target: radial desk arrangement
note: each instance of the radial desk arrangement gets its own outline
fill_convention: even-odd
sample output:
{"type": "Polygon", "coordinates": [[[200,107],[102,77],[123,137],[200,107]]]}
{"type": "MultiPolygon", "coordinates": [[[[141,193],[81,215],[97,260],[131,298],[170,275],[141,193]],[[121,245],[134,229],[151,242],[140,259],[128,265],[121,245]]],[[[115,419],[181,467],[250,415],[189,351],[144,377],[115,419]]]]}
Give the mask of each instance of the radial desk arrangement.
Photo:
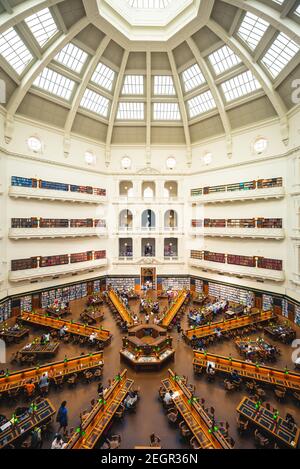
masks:
{"type": "Polygon", "coordinates": [[[194,396],[184,383],[182,379],[176,375],[173,371],[169,369],[169,377],[161,381],[166,391],[171,390],[173,391],[173,401],[177,409],[183,418],[192,433],[196,439],[201,449],[233,449],[222,433],[213,420],[200,405],[197,398],[194,396]]]}
{"type": "Polygon", "coordinates": [[[21,313],[20,318],[23,321],[32,324],[46,327],[58,330],[65,326],[67,328],[66,331],[68,333],[85,337],[88,337],[92,334],[96,334],[96,339],[106,344],[110,343],[112,336],[110,331],[106,330],[101,327],[97,328],[98,327],[84,325],[73,321],[68,321],[60,319],[55,319],[42,314],[34,313],[29,313],[21,313]]]}
{"type": "Polygon", "coordinates": [[[161,323],[161,326],[165,327],[169,327],[169,326],[176,315],[179,311],[182,306],[183,305],[187,295],[187,291],[183,290],[181,291],[180,291],[175,301],[166,313],[161,323]]]}
{"type": "Polygon", "coordinates": [[[104,395],[103,399],[99,399],[98,404],[83,419],[80,426],[70,439],[65,449],[93,449],[106,428],[111,421],[117,410],[132,387],[134,382],[132,379],[127,378],[127,371],[126,369],[116,376],[112,386],[104,395]]]}
{"type": "Polygon", "coordinates": [[[96,352],[68,359],[67,357],[63,360],[19,371],[9,372],[7,369],[5,376],[0,378],[0,394],[6,393],[16,389],[23,388],[29,380],[36,384],[38,383],[40,378],[44,373],[48,373],[50,381],[58,377],[63,377],[95,368],[102,367],[104,363],[103,358],[103,352],[96,352]]]}
{"type": "Polygon", "coordinates": [[[110,289],[108,292],[108,296],[110,300],[118,312],[121,318],[127,325],[128,326],[132,326],[134,323],[130,313],[118,296],[114,290],[110,289]]]}
{"type": "Polygon", "coordinates": [[[285,370],[281,370],[264,365],[260,365],[251,363],[237,359],[209,353],[206,352],[194,351],[194,357],[193,364],[195,373],[202,372],[209,364],[214,368],[216,372],[227,374],[229,374],[233,371],[236,370],[241,378],[251,379],[275,386],[283,386],[292,391],[300,391],[300,374],[286,369],[285,370]]]}
{"type": "Polygon", "coordinates": [[[254,325],[262,323],[266,323],[275,318],[273,311],[268,311],[264,312],[258,312],[232,319],[215,322],[210,324],[189,329],[184,332],[184,337],[187,342],[191,343],[194,338],[200,339],[215,335],[217,334],[217,330],[221,331],[222,333],[244,328],[248,326],[254,325]]]}

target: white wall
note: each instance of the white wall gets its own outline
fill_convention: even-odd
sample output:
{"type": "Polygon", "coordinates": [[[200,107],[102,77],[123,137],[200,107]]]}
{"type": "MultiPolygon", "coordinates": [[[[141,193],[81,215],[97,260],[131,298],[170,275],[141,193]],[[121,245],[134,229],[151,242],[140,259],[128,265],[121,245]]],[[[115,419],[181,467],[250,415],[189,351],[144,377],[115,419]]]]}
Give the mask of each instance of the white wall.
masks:
{"type": "MultiPolygon", "coordinates": [[[[157,265],[158,274],[165,275],[192,273],[199,276],[199,270],[188,268],[189,249],[205,249],[218,252],[247,255],[262,255],[283,260],[287,279],[282,285],[266,281],[262,284],[255,281],[206,273],[204,277],[287,294],[300,300],[299,287],[293,280],[300,272],[299,259],[300,239],[291,239],[292,230],[300,227],[298,213],[300,209],[300,112],[290,117],[290,138],[288,146],[282,144],[279,125],[275,120],[259,127],[233,133],[233,152],[231,158],[227,157],[225,140],[220,138],[192,147],[192,166],[187,166],[187,155],[185,147],[156,146],[151,149],[150,171],[147,173],[146,150],[143,146],[112,146],[110,166],[105,165],[105,148],[95,142],[76,137],[72,138],[70,156],[65,158],[63,148],[63,136],[61,132],[17,118],[12,141],[7,145],[3,138],[3,124],[0,125],[0,181],[4,186],[4,195],[0,195],[1,225],[5,236],[0,242],[0,259],[3,263],[2,272],[7,275],[11,260],[39,255],[48,255],[106,249],[110,261],[107,270],[100,273],[139,275],[140,266],[113,265],[111,260],[118,257],[118,238],[115,234],[119,211],[126,207],[118,201],[119,182],[124,179],[133,180],[136,200],[141,196],[141,183],[146,180],[156,181],[158,197],[163,197],[164,182],[171,179],[178,181],[178,204],[171,207],[163,201],[152,206],[141,204],[127,207],[135,214],[134,226],[139,226],[141,212],[146,208],[154,208],[158,217],[158,224],[163,225],[163,213],[170,208],[177,210],[179,217],[179,225],[184,227],[185,237],[179,236],[179,257],[184,257],[184,265],[157,265]],[[12,241],[7,236],[12,217],[31,217],[36,216],[55,218],[106,218],[109,229],[108,239],[91,238],[28,240],[12,241]],[[18,199],[9,198],[7,193],[12,175],[95,186],[106,188],[109,202],[106,206],[18,199]],[[215,238],[193,239],[188,234],[191,218],[231,218],[274,217],[283,218],[283,225],[286,231],[286,237],[283,241],[215,238]],[[287,196],[279,200],[261,200],[253,202],[239,202],[193,208],[188,200],[191,188],[283,176],[287,196]],[[33,135],[38,136],[45,143],[42,155],[35,154],[28,149],[26,139],[33,135]],[[269,143],[265,152],[259,156],[253,153],[253,141],[260,136],[266,137],[269,143]],[[83,158],[86,150],[93,151],[97,158],[96,166],[88,166],[83,158]],[[132,168],[126,172],[121,170],[120,161],[125,154],[132,158],[132,168]],[[166,169],[166,159],[172,155],[177,159],[176,168],[171,171],[166,169]],[[212,164],[208,166],[203,165],[202,156],[208,151],[213,154],[212,164]]],[[[0,284],[0,298],[6,295],[34,289],[30,284],[17,285],[9,284],[6,280],[0,284]]],[[[59,280],[42,282],[38,287],[45,288],[54,284],[71,282],[73,277],[65,277],[59,280]]],[[[80,274],[72,280],[89,279],[89,274],[80,274]]],[[[134,235],[134,243],[139,251],[140,235],[134,235]]],[[[162,250],[164,235],[156,242],[162,250]]]]}

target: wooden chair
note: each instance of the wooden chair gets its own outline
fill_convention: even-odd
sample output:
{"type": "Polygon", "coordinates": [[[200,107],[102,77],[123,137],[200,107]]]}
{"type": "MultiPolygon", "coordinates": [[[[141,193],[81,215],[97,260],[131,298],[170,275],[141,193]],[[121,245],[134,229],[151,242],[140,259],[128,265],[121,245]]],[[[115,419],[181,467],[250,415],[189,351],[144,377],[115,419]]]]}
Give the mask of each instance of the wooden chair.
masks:
{"type": "Polygon", "coordinates": [[[244,434],[248,429],[249,424],[249,420],[245,419],[239,414],[238,413],[237,422],[238,430],[240,434],[244,434]]]}
{"type": "Polygon", "coordinates": [[[269,439],[262,434],[257,428],[254,433],[255,442],[258,447],[263,448],[268,447],[270,443],[269,439]]]}
{"type": "Polygon", "coordinates": [[[189,428],[186,424],[185,421],[181,421],[179,425],[180,432],[183,438],[190,438],[192,434],[189,428]]]}
{"type": "Polygon", "coordinates": [[[280,387],[278,387],[274,389],[274,393],[276,398],[278,399],[276,400],[283,401],[286,395],[286,388],[280,387]]]}
{"type": "Polygon", "coordinates": [[[55,377],[54,376],[53,381],[56,389],[57,389],[61,388],[63,384],[64,380],[64,376],[63,375],[59,375],[55,377]]]}
{"type": "Polygon", "coordinates": [[[77,383],[78,379],[78,375],[79,374],[75,373],[74,374],[70,376],[67,380],[67,384],[71,387],[74,387],[77,383]]]}
{"type": "Polygon", "coordinates": [[[116,449],[120,447],[121,443],[121,436],[119,435],[114,435],[109,438],[108,437],[106,441],[101,447],[101,449],[116,449]]]}
{"type": "Polygon", "coordinates": [[[193,447],[191,448],[196,450],[201,449],[201,447],[198,441],[195,436],[193,436],[190,441],[190,446],[193,447]]]}
{"type": "Polygon", "coordinates": [[[96,379],[100,379],[102,377],[103,371],[102,367],[100,367],[96,369],[94,373],[94,378],[96,379]]]}
{"type": "Polygon", "coordinates": [[[226,391],[235,391],[237,388],[237,386],[233,383],[227,379],[225,379],[224,382],[224,386],[226,391]]]}
{"type": "Polygon", "coordinates": [[[121,404],[118,408],[115,414],[115,417],[120,420],[121,419],[124,417],[125,409],[125,408],[124,404],[121,404]]]}
{"type": "Polygon", "coordinates": [[[264,401],[266,397],[266,392],[261,388],[256,388],[255,395],[256,397],[257,395],[258,400],[264,401]]]}
{"type": "Polygon", "coordinates": [[[176,424],[177,422],[178,416],[179,414],[177,410],[173,408],[173,409],[170,410],[167,415],[168,420],[170,424],[176,424]]]}

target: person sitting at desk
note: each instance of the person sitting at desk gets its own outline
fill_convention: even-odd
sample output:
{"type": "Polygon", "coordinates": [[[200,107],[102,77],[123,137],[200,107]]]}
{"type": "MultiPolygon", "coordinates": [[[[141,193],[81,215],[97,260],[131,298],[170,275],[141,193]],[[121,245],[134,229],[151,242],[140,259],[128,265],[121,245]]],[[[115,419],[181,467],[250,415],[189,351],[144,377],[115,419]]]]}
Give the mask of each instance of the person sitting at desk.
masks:
{"type": "Polygon", "coordinates": [[[65,443],[61,435],[60,434],[56,434],[51,446],[51,449],[64,449],[67,445],[67,443],[65,443]]]}
{"type": "Polygon", "coordinates": [[[94,344],[96,337],[97,339],[97,334],[94,332],[92,332],[89,337],[89,339],[88,339],[91,344],[94,344]]]}
{"type": "Polygon", "coordinates": [[[132,317],[134,324],[138,324],[138,317],[135,313],[132,317]]]}
{"type": "Polygon", "coordinates": [[[233,370],[230,374],[230,381],[237,384],[240,384],[241,380],[241,379],[237,371],[238,370],[233,370]]]}
{"type": "Polygon", "coordinates": [[[222,334],[222,333],[221,329],[217,327],[217,329],[216,327],[214,331],[216,334],[217,338],[221,338],[222,334]]]}
{"type": "Polygon", "coordinates": [[[41,377],[39,381],[39,387],[42,395],[46,394],[48,391],[49,385],[49,381],[48,377],[46,373],[44,373],[41,377]]]}
{"type": "Polygon", "coordinates": [[[145,320],[146,324],[149,324],[150,317],[148,313],[146,313],[145,316],[145,320]]]}
{"type": "Polygon", "coordinates": [[[173,396],[173,392],[172,390],[168,390],[165,394],[164,398],[163,399],[163,400],[166,405],[170,405],[172,402],[173,396]]]}
{"type": "Polygon", "coordinates": [[[35,389],[35,384],[34,384],[32,379],[28,381],[24,386],[27,398],[31,398],[34,393],[35,389]]]}
{"type": "Polygon", "coordinates": [[[208,376],[208,380],[212,380],[213,379],[215,375],[215,371],[214,367],[210,364],[209,363],[206,369],[206,372],[208,376]]]}
{"type": "Polygon", "coordinates": [[[59,329],[59,335],[61,338],[64,337],[67,331],[67,326],[65,325],[63,326],[59,329]]]}
{"type": "Polygon", "coordinates": [[[49,343],[50,341],[51,334],[49,333],[45,333],[44,335],[44,339],[46,343],[49,343]]]}
{"type": "Polygon", "coordinates": [[[138,399],[138,393],[135,391],[130,391],[124,401],[125,408],[128,410],[132,409],[135,405],[138,399]]]}

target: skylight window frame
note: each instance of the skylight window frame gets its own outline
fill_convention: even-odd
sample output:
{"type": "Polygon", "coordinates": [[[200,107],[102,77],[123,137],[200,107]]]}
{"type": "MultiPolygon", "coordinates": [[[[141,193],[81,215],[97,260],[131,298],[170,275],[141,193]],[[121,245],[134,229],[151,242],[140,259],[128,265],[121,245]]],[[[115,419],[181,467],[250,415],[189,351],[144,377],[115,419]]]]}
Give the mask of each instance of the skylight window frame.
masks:
{"type": "Polygon", "coordinates": [[[90,82],[93,86],[96,86],[109,93],[112,93],[114,88],[117,75],[117,72],[110,67],[101,60],[101,61],[98,62],[97,66],[92,75],[90,82]],[[101,72],[99,70],[98,71],[99,65],[101,70],[101,66],[108,70],[108,74],[111,75],[111,71],[113,74],[113,76],[111,80],[110,76],[106,76],[101,72]],[[103,83],[108,81],[110,84],[110,86],[105,86],[103,83]],[[103,77],[104,77],[104,79],[100,78],[96,80],[96,76],[103,77]]]}
{"type": "Polygon", "coordinates": [[[145,94],[145,79],[144,75],[140,74],[125,74],[123,81],[123,84],[121,94],[123,96],[144,96],[145,94]],[[133,80],[132,81],[127,83],[126,81],[129,77],[133,80]],[[142,83],[138,83],[138,82],[140,78],[142,79],[142,83]],[[139,88],[138,89],[137,93],[134,88],[134,87],[135,87],[139,88]],[[136,83],[133,82],[136,81],[136,83]]]}
{"type": "Polygon", "coordinates": [[[49,96],[53,96],[66,102],[71,102],[75,92],[76,88],[76,82],[70,78],[57,71],[53,69],[48,66],[44,68],[42,72],[36,78],[33,83],[33,87],[38,90],[48,95],[49,96]],[[62,95],[54,92],[36,83],[38,79],[46,81],[51,83],[56,87],[63,87],[64,90],[66,87],[61,85],[61,83],[51,82],[51,78],[53,77],[53,74],[60,77],[68,83],[72,83],[72,87],[68,89],[68,97],[62,95]],[[43,77],[46,71],[50,72],[45,76],[43,77]]]}
{"type": "Polygon", "coordinates": [[[110,114],[111,102],[107,97],[87,87],[84,92],[83,96],[80,103],[80,109],[81,109],[87,112],[95,114],[101,118],[108,119],[110,114]],[[104,113],[99,111],[103,108],[106,112],[104,113]]]}
{"type": "Polygon", "coordinates": [[[69,42],[65,47],[61,49],[59,53],[55,56],[54,61],[55,62],[61,66],[62,66],[67,70],[80,76],[85,68],[86,68],[89,57],[90,57],[88,53],[81,48],[79,47],[75,44],[71,42],[69,42]],[[70,47],[70,46],[79,51],[80,51],[85,58],[83,62],[79,59],[77,57],[73,57],[70,53],[66,51],[65,55],[69,54],[68,55],[69,58],[67,63],[58,60],[58,57],[62,54],[64,50],[70,47]],[[78,71],[76,67],[74,68],[67,64],[71,59],[73,62],[81,64],[81,66],[79,70],[78,71]]]}
{"type": "MultiPolygon", "coordinates": [[[[10,53],[6,56],[0,53],[0,55],[11,70],[15,72],[17,76],[22,77],[26,72],[29,68],[35,58],[33,53],[24,40],[17,27],[11,27],[7,29],[7,30],[0,34],[0,38],[3,37],[3,45],[9,45],[10,53]],[[27,56],[29,60],[24,62],[20,54],[20,47],[22,47],[22,54],[27,54],[22,56],[24,57],[27,56]],[[11,36],[9,41],[7,35],[12,35],[14,38],[14,42],[12,47],[12,36],[11,36]],[[8,60],[9,54],[11,57],[12,53],[14,56],[14,60],[8,60]],[[17,66],[16,63],[22,63],[22,66],[17,66]],[[17,47],[14,46],[18,43],[17,47]]],[[[8,51],[8,47],[4,50],[8,51]]]]}
{"type": "Polygon", "coordinates": [[[116,117],[116,121],[132,121],[130,122],[136,121],[143,122],[145,121],[146,107],[144,102],[140,101],[120,101],[118,104],[117,112],[116,117]],[[134,105],[132,106],[138,108],[140,107],[140,109],[125,109],[126,107],[130,108],[130,105],[134,105]],[[129,113],[129,118],[128,115],[120,116],[120,111],[122,114],[129,113]],[[124,105],[124,109],[120,110],[120,107],[123,107],[124,105]],[[138,113],[137,117],[133,114],[138,113]],[[142,113],[140,118],[139,113],[142,113]]]}
{"type": "Polygon", "coordinates": [[[244,15],[242,20],[235,34],[237,38],[243,42],[250,51],[254,52],[257,48],[267,31],[270,26],[268,22],[254,14],[248,11],[244,15]],[[243,35],[240,31],[243,26],[245,33],[243,35]],[[259,31],[263,31],[261,35],[259,37],[259,31]],[[248,34],[245,34],[247,30],[248,34]],[[251,21],[253,23],[251,26],[251,21]],[[263,32],[264,26],[265,28],[263,32]]]}
{"type": "Polygon", "coordinates": [[[178,102],[165,102],[161,101],[163,102],[154,102],[152,108],[152,117],[153,121],[158,122],[180,122],[182,119],[179,104],[178,102]],[[170,118],[167,116],[173,116],[172,115],[177,116],[176,118],[174,117],[170,118]],[[168,109],[163,109],[163,107],[165,107],[168,109]]]}
{"type": "Polygon", "coordinates": [[[257,79],[250,70],[247,70],[221,83],[220,87],[224,97],[226,104],[229,104],[238,100],[244,99],[246,97],[250,96],[254,93],[258,92],[263,88],[257,79]],[[247,87],[247,92],[240,93],[236,90],[240,89],[242,90],[247,87]],[[230,95],[232,96],[230,99],[226,96],[230,95]],[[235,84],[237,86],[231,86],[231,84],[235,84]],[[243,79],[247,76],[247,80],[243,79]],[[251,77],[251,80],[248,79],[251,77]],[[255,87],[253,86],[255,83],[255,87]],[[240,83],[237,82],[240,81],[240,83]]]}
{"type": "MultiPolygon", "coordinates": [[[[44,8],[31,15],[28,15],[28,17],[24,19],[24,21],[30,33],[38,45],[42,50],[47,46],[54,41],[57,36],[59,35],[60,31],[58,23],[51,9],[47,7],[44,8]],[[54,25],[55,23],[56,30],[53,34],[47,37],[46,41],[40,42],[38,38],[39,36],[35,33],[34,32],[28,23],[28,20],[33,17],[36,16],[41,25],[41,26],[45,27],[44,26],[40,20],[39,17],[42,11],[46,11],[44,10],[48,10],[52,18],[54,25]]],[[[47,36],[47,31],[46,34],[47,36]]]]}
{"type": "Polygon", "coordinates": [[[293,11],[293,13],[296,17],[300,19],[300,3],[293,11]]]}
{"type": "Polygon", "coordinates": [[[278,77],[295,57],[299,54],[300,48],[293,39],[288,36],[281,31],[276,36],[263,55],[260,60],[260,65],[264,67],[264,68],[270,76],[272,80],[276,80],[278,77]],[[293,44],[293,46],[296,46],[298,50],[292,55],[289,55],[289,59],[279,70],[278,63],[282,63],[283,63],[283,58],[288,55],[287,52],[287,46],[291,49],[289,44],[293,44]],[[268,65],[264,59],[267,55],[272,56],[273,54],[272,63],[268,65]],[[284,47],[281,46],[282,42],[282,36],[284,36],[285,42],[284,47]],[[276,69],[276,73],[273,73],[273,69],[276,69]],[[280,54],[277,53],[281,47],[280,54]],[[280,62],[279,62],[279,58],[281,58],[280,62]],[[277,47],[277,52],[275,51],[277,47]],[[277,38],[281,37],[281,39],[277,38]],[[277,46],[280,45],[280,47],[277,46]]]}
{"type": "Polygon", "coordinates": [[[167,8],[171,4],[171,0],[126,0],[129,6],[129,7],[137,9],[163,9],[167,8]]]}
{"type": "Polygon", "coordinates": [[[211,53],[207,56],[208,62],[215,76],[218,77],[238,67],[242,64],[242,61],[238,55],[234,53],[234,52],[226,43],[211,53]]]}
{"type": "Polygon", "coordinates": [[[188,99],[186,103],[189,117],[191,120],[199,116],[215,110],[217,106],[213,96],[210,89],[204,92],[192,97],[193,98],[188,99]],[[200,111],[194,112],[194,109],[198,109],[200,111]]]}
{"type": "Polygon", "coordinates": [[[192,92],[198,88],[203,87],[206,83],[206,81],[204,76],[198,64],[194,62],[194,64],[190,66],[181,72],[181,76],[180,76],[183,88],[184,93],[186,94],[192,92]],[[187,74],[190,72],[192,75],[187,79],[185,79],[185,74],[187,74]],[[191,82],[194,83],[194,86],[190,86],[186,87],[186,84],[191,82]],[[200,71],[195,73],[194,74],[196,68],[200,71]],[[200,81],[199,79],[198,77],[200,77],[200,81]]]}
{"type": "Polygon", "coordinates": [[[153,95],[156,96],[166,96],[175,97],[176,93],[173,76],[171,75],[154,75],[153,80],[153,95]],[[160,80],[158,79],[162,79],[160,83],[155,82],[160,80]],[[167,83],[169,78],[170,79],[169,83],[167,83]],[[167,92],[162,92],[165,90],[167,92]],[[173,92],[168,92],[171,91],[173,92]]]}

